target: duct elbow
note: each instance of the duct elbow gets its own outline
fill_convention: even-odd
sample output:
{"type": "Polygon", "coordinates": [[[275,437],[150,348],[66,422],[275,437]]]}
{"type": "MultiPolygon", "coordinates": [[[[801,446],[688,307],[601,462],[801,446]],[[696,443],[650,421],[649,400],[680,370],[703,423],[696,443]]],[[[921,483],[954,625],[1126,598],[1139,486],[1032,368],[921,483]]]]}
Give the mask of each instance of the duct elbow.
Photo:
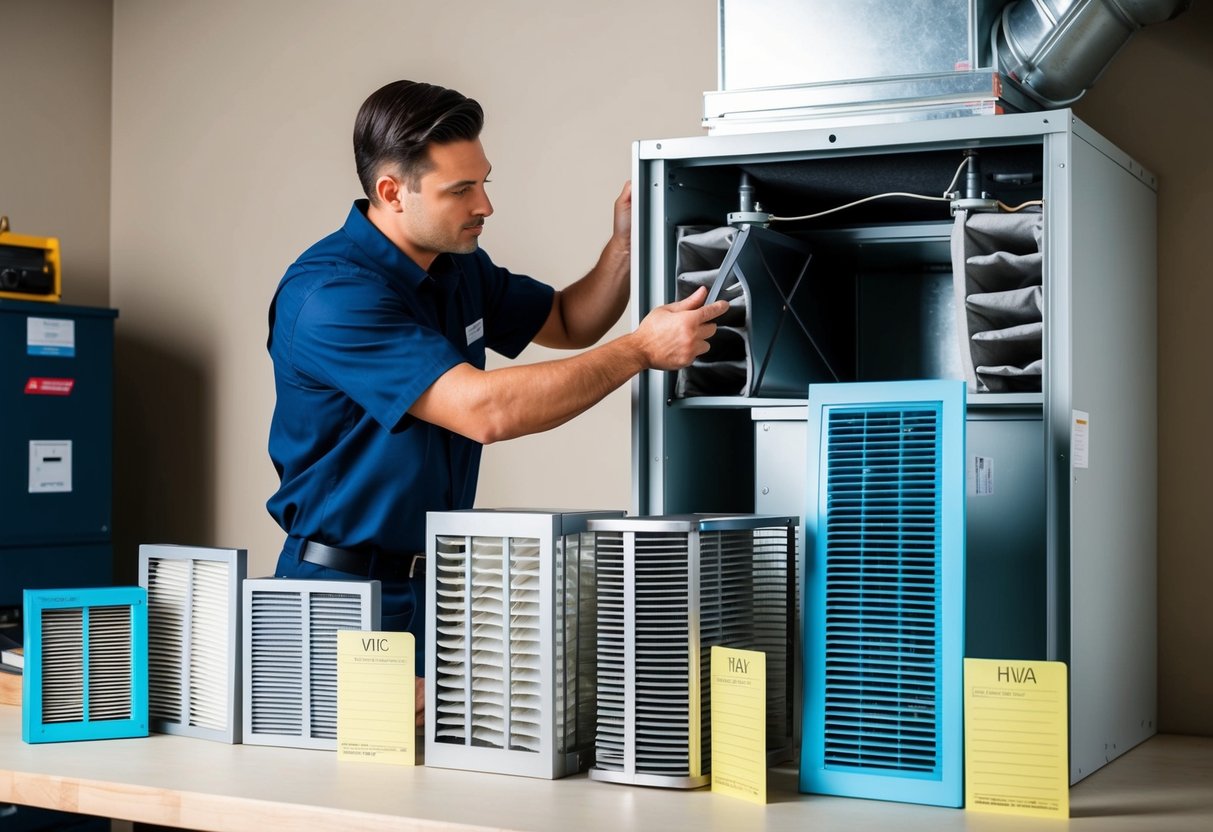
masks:
{"type": "Polygon", "coordinates": [[[1015,0],[1004,8],[995,26],[994,37],[995,61],[998,69],[1016,80],[1043,105],[1051,107],[1066,106],[1079,98],[1098,78],[1117,53],[1139,28],[1172,19],[1190,7],[1191,0],[1057,0],[1015,0]]]}

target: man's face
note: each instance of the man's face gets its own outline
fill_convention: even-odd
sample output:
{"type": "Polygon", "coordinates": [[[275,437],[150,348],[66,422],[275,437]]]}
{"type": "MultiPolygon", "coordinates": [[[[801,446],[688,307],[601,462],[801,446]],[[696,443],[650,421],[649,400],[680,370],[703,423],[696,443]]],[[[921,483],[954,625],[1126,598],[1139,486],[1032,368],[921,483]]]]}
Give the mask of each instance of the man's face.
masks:
{"type": "Polygon", "coordinates": [[[399,195],[402,210],[399,218],[401,235],[418,254],[434,256],[440,253],[470,253],[476,249],[485,218],[494,212],[484,187],[491,168],[480,141],[476,139],[429,146],[429,156],[433,167],[420,178],[417,192],[402,188],[399,195]]]}

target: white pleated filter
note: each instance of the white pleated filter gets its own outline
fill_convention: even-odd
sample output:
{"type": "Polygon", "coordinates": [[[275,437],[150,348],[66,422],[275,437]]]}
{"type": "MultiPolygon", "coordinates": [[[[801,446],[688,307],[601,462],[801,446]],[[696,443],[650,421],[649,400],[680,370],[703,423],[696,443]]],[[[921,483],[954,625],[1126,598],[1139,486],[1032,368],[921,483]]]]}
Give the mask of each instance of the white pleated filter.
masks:
{"type": "Polygon", "coordinates": [[[468,689],[470,613],[466,598],[470,564],[466,536],[439,536],[436,542],[436,568],[437,601],[435,611],[437,623],[435,636],[437,661],[436,688],[436,737],[442,741],[464,743],[468,739],[465,727],[468,708],[468,689]]]}
{"type": "Polygon", "coordinates": [[[185,624],[190,598],[190,569],[188,561],[152,558],[148,562],[148,580],[149,686],[149,713],[152,719],[178,723],[182,721],[181,708],[183,676],[182,672],[185,650],[185,624]]]}
{"type": "Polygon", "coordinates": [[[153,731],[240,743],[240,584],[244,577],[246,550],[143,543],[140,547],[140,584],[147,590],[148,642],[148,709],[153,731]]]}
{"type": "Polygon", "coordinates": [[[189,724],[217,731],[227,730],[231,707],[230,698],[233,694],[229,681],[233,670],[233,658],[229,649],[232,616],[230,608],[231,563],[222,561],[194,560],[191,584],[192,608],[188,669],[189,675],[189,724]]]}
{"type": "Polygon", "coordinates": [[[437,737],[442,741],[533,752],[540,751],[543,704],[540,661],[540,580],[541,558],[538,538],[440,536],[436,541],[437,563],[437,737]]]}

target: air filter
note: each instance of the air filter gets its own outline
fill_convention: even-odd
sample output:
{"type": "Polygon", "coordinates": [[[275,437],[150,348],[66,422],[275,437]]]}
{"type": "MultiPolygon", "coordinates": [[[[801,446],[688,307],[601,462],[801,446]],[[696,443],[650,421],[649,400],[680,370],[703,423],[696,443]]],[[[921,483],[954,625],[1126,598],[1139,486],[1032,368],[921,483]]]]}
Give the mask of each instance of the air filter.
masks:
{"type": "Polygon", "coordinates": [[[427,591],[426,698],[427,727],[425,760],[427,765],[555,779],[584,769],[592,759],[595,695],[595,535],[586,528],[592,518],[622,517],[623,512],[476,511],[430,512],[427,516],[427,591]]]}
{"type": "Polygon", "coordinates": [[[263,578],[243,581],[243,743],[250,744],[337,750],[337,630],[374,631],[380,627],[380,582],[374,581],[310,580],[263,578]]]}
{"type": "Polygon", "coordinates": [[[111,587],[102,589],[24,590],[25,656],[23,687],[22,739],[28,743],[138,737],[148,735],[147,594],[141,587],[111,587]]]}
{"type": "Polygon", "coordinates": [[[247,550],[163,545],[141,545],[139,565],[140,583],[148,593],[149,657],[149,706],[152,731],[236,743],[240,743],[240,587],[247,570],[247,550]]]}
{"type": "Polygon", "coordinates": [[[710,783],[710,648],[715,645],[765,651],[767,659],[767,717],[768,761],[790,759],[793,744],[792,673],[794,652],[796,519],[787,517],[745,515],[724,517],[678,516],[590,521],[589,530],[597,532],[598,652],[598,702],[595,765],[589,772],[592,779],[649,786],[696,788],[710,783]]]}
{"type": "Polygon", "coordinates": [[[964,478],[965,384],[957,380],[810,386],[808,418],[808,475],[806,485],[806,550],[809,554],[805,621],[806,689],[800,787],[805,792],[955,806],[963,801],[962,672],[964,621],[964,478]]]}

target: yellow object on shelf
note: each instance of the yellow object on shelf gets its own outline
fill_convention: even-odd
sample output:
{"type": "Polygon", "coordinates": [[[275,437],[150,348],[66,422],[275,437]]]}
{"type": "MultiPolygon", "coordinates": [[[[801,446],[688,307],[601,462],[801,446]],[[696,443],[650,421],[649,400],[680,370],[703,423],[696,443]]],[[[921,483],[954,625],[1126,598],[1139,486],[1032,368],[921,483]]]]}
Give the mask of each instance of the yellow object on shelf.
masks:
{"type": "Polygon", "coordinates": [[[59,239],[52,237],[38,237],[10,232],[8,217],[0,217],[0,298],[54,302],[58,302],[61,297],[61,265],[59,239]]]}

